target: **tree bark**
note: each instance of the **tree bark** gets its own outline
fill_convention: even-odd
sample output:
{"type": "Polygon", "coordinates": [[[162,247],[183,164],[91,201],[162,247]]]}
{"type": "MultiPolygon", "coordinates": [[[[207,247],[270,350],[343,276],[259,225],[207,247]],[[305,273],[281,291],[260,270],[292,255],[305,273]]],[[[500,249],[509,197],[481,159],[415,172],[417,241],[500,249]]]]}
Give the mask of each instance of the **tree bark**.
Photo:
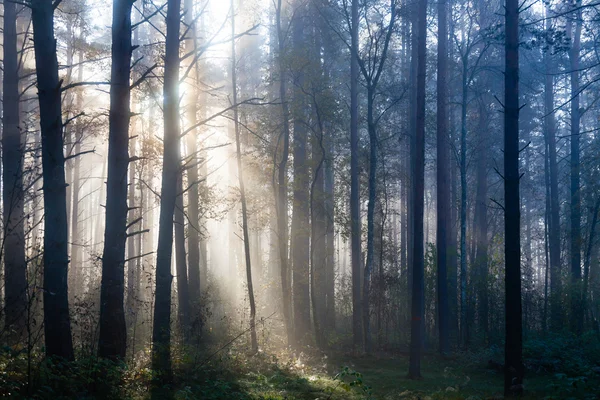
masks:
{"type": "MultiPolygon", "coordinates": [[[[544,131],[545,145],[548,150],[549,176],[549,209],[548,228],[550,271],[550,328],[555,331],[562,329],[562,315],[561,253],[560,205],[559,200],[557,155],[556,142],[556,131],[554,107],[554,77],[552,68],[553,60],[548,50],[544,55],[544,65],[546,66],[544,86],[544,131]]],[[[546,23],[546,30],[551,31],[551,23],[549,19],[546,23]]],[[[549,14],[548,7],[546,13],[549,14]]]]}
{"type": "Polygon", "coordinates": [[[414,264],[413,268],[411,326],[411,336],[409,370],[409,378],[418,380],[421,376],[421,361],[424,338],[424,252],[423,233],[424,209],[424,183],[425,161],[425,89],[426,67],[427,0],[419,0],[417,14],[417,65],[416,108],[415,153],[413,195],[414,219],[413,238],[413,258],[414,264]]]}
{"type": "Polygon", "coordinates": [[[45,228],[44,241],[44,329],[47,356],[57,356],[69,360],[74,360],[68,302],[68,239],[66,197],[65,166],[63,148],[63,128],[61,106],[61,83],[58,76],[58,65],[56,49],[56,41],[54,37],[53,2],[49,0],[36,0],[31,2],[35,59],[37,67],[36,72],[40,113],[40,124],[41,128],[44,201],[44,224],[45,228]]]}
{"type": "Polygon", "coordinates": [[[172,282],[171,265],[173,241],[173,216],[176,200],[180,158],[179,151],[180,121],[178,88],[180,59],[179,54],[180,8],[181,4],[180,0],[169,0],[166,21],[167,28],[164,73],[163,102],[164,127],[163,156],[163,163],[157,256],[156,273],[156,284],[154,308],[154,319],[152,339],[153,344],[152,353],[152,369],[160,374],[157,382],[164,382],[170,380],[171,376],[170,343],[171,333],[170,323],[171,315],[171,298],[172,282]]]}
{"type": "Polygon", "coordinates": [[[358,54],[358,29],[359,25],[358,10],[358,0],[352,0],[351,5],[351,61],[350,84],[351,100],[350,111],[351,115],[350,130],[350,150],[351,154],[350,169],[351,180],[350,199],[351,241],[352,298],[353,326],[353,342],[355,349],[363,344],[362,317],[361,278],[361,232],[360,209],[359,166],[358,141],[358,83],[359,77],[358,54]]]}
{"type": "Polygon", "coordinates": [[[523,381],[524,369],[522,357],[522,316],[521,293],[521,252],[520,237],[519,150],[519,39],[518,33],[519,15],[519,0],[506,0],[505,13],[505,67],[504,136],[504,165],[505,231],[505,338],[504,393],[506,398],[518,395],[523,391],[523,381]]]}
{"type": "MultiPolygon", "coordinates": [[[[571,264],[571,288],[570,292],[571,308],[571,317],[570,322],[572,333],[581,334],[583,327],[583,318],[581,298],[581,206],[580,179],[580,121],[581,117],[579,107],[580,103],[579,68],[580,47],[582,24],[581,9],[572,16],[576,19],[573,33],[570,29],[572,47],[569,52],[571,89],[571,120],[570,145],[571,149],[570,168],[570,217],[571,227],[570,242],[571,264]]],[[[580,0],[575,3],[580,5],[580,0]]]]}
{"type": "Polygon", "coordinates": [[[437,92],[437,163],[436,167],[437,187],[437,226],[436,235],[437,257],[437,304],[439,339],[439,351],[443,354],[449,352],[449,320],[447,264],[447,250],[448,228],[450,211],[449,165],[448,158],[449,154],[448,115],[447,106],[448,100],[447,77],[448,59],[447,4],[446,0],[440,0],[438,4],[438,29],[437,92]]]}
{"type": "MultiPolygon", "coordinates": [[[[248,293],[250,308],[250,328],[252,353],[258,353],[258,345],[255,325],[256,311],[252,274],[250,246],[250,241],[248,225],[248,216],[246,196],[243,173],[243,168],[241,148],[239,116],[238,108],[234,107],[233,112],[236,146],[237,170],[241,204],[242,210],[242,225],[244,248],[245,262],[248,293]]],[[[237,70],[236,49],[235,40],[231,40],[232,68],[231,72],[232,82],[232,96],[233,104],[237,104],[237,70]]],[[[231,30],[232,38],[235,38],[235,13],[234,0],[231,0],[231,30]]]]}
{"type": "Polygon", "coordinates": [[[283,312],[288,344],[292,343],[295,337],[294,333],[291,306],[291,283],[289,278],[288,261],[288,229],[287,225],[288,217],[288,201],[287,166],[289,155],[289,139],[290,135],[289,120],[289,107],[286,99],[287,95],[286,69],[283,57],[285,52],[284,37],[284,32],[282,29],[282,0],[278,0],[276,8],[277,39],[278,43],[278,63],[280,79],[279,90],[282,113],[283,128],[281,134],[281,139],[283,143],[281,158],[278,164],[277,193],[276,197],[277,205],[277,218],[279,250],[280,266],[280,274],[282,286],[283,312]]]}
{"type": "Polygon", "coordinates": [[[27,266],[25,256],[23,168],[24,156],[21,135],[19,101],[19,67],[17,46],[17,15],[15,2],[4,1],[3,54],[3,89],[2,93],[3,109],[2,156],[3,172],[3,217],[4,227],[3,231],[4,239],[2,248],[4,252],[4,283],[5,301],[2,308],[5,312],[5,328],[8,334],[8,345],[14,345],[24,338],[26,333],[28,298],[27,266]]]}
{"type": "Polygon", "coordinates": [[[127,0],[115,0],[113,4],[111,90],[110,89],[111,105],[109,113],[109,143],[105,233],[104,238],[104,249],[102,263],[102,278],[100,308],[100,328],[98,354],[102,357],[116,359],[125,357],[127,338],[125,317],[123,304],[124,298],[124,268],[128,206],[127,201],[128,180],[127,176],[129,160],[128,146],[129,141],[130,103],[130,63],[132,51],[131,36],[131,14],[132,2],[127,0]]]}
{"type": "MultiPolygon", "coordinates": [[[[305,82],[304,66],[294,72],[293,109],[292,115],[293,119],[293,191],[291,239],[294,325],[297,344],[306,341],[306,335],[310,330],[311,323],[310,312],[309,283],[309,247],[310,235],[309,212],[309,191],[310,173],[307,155],[307,114],[306,97],[303,93],[305,82]]],[[[304,20],[306,16],[302,10],[297,10],[295,17],[292,22],[292,35],[293,51],[295,59],[306,59],[307,54],[304,43],[307,38],[304,34],[304,20]]]]}
{"type": "MultiPolygon", "coordinates": [[[[207,283],[202,281],[200,271],[201,267],[200,250],[199,193],[199,184],[198,163],[200,159],[198,155],[197,137],[198,129],[194,129],[186,135],[187,149],[187,161],[190,165],[187,169],[188,187],[188,205],[187,209],[188,217],[188,253],[189,287],[190,300],[196,311],[200,302],[201,286],[207,283]]],[[[198,93],[194,86],[198,84],[198,65],[193,68],[192,77],[188,88],[189,92],[186,113],[188,124],[193,127],[197,123],[198,93]]],[[[185,12],[185,22],[190,30],[184,43],[186,54],[197,50],[196,27],[193,12],[193,0],[185,0],[184,4],[185,12]]]]}

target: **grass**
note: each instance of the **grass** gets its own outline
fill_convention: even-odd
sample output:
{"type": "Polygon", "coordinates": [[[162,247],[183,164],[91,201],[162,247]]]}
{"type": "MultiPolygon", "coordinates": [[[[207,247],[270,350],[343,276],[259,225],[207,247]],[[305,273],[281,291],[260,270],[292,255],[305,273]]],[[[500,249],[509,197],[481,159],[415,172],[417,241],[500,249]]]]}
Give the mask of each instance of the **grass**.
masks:
{"type": "MultiPolygon", "coordinates": [[[[301,353],[271,349],[251,356],[246,353],[246,343],[237,343],[206,360],[206,350],[193,357],[191,352],[181,351],[174,359],[174,382],[163,387],[157,399],[192,400],[357,400],[368,399],[391,400],[489,400],[502,398],[503,376],[501,371],[487,368],[489,358],[498,361],[502,359],[498,350],[482,351],[478,353],[456,353],[450,358],[428,353],[422,360],[422,380],[412,380],[407,378],[408,356],[401,354],[380,354],[368,356],[343,353],[326,354],[311,348],[301,353]]],[[[64,369],[48,368],[42,362],[36,370],[33,391],[24,392],[24,360],[17,357],[0,362],[0,396],[27,399],[59,399],[63,398],[96,399],[127,399],[142,400],[150,398],[151,371],[141,363],[135,368],[122,369],[90,359],[83,359],[64,369]],[[105,385],[109,394],[100,395],[98,389],[105,385]],[[113,371],[112,378],[105,371],[113,371]]],[[[527,346],[527,370],[524,384],[525,394],[523,399],[565,400],[570,399],[600,399],[600,366],[591,345],[574,347],[575,342],[556,339],[527,346]]]]}

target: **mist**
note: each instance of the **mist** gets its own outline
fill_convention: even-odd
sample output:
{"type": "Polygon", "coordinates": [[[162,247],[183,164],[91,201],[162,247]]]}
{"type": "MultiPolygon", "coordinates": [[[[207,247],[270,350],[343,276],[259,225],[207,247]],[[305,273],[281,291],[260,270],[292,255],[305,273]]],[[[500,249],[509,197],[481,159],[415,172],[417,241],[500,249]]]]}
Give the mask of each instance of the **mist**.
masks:
{"type": "Polygon", "coordinates": [[[3,6],[0,306],[0,395],[13,398],[204,399],[373,399],[594,398],[600,390],[600,298],[600,181],[597,34],[599,5],[593,1],[366,0],[185,1],[6,0],[3,6]]]}

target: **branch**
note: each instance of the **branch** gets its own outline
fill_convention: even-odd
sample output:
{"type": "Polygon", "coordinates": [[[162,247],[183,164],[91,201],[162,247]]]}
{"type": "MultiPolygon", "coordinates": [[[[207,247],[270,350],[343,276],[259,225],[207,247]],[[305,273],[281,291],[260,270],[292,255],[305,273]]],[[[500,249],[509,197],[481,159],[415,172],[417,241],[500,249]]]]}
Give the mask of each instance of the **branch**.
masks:
{"type": "Polygon", "coordinates": [[[106,81],[101,82],[97,81],[99,82],[78,82],[67,85],[62,88],[61,87],[61,92],[63,92],[76,87],[90,85],[110,85],[110,82],[106,82],[106,81]]]}
{"type": "Polygon", "coordinates": [[[132,226],[139,222],[143,219],[143,217],[139,217],[137,218],[126,225],[126,230],[128,229],[132,226]]]}
{"type": "Polygon", "coordinates": [[[145,230],[136,231],[131,233],[127,233],[127,237],[131,237],[136,235],[146,233],[150,231],[150,229],[143,229],[145,230]]]}
{"type": "MultiPolygon", "coordinates": [[[[152,13],[144,17],[143,19],[136,23],[131,26],[132,31],[145,22],[150,22],[148,21],[159,13],[166,7],[168,3],[164,3],[163,5],[159,7],[152,13]]],[[[144,15],[142,11],[141,13],[143,15],[144,15]]],[[[138,8],[138,12],[140,11],[138,8]]]]}
{"type": "Polygon", "coordinates": [[[73,158],[75,158],[82,155],[91,153],[95,153],[95,149],[90,150],[84,151],[65,157],[64,161],[67,161],[73,158]]]}
{"type": "Polygon", "coordinates": [[[123,261],[126,262],[136,259],[144,257],[155,253],[154,252],[153,250],[152,252],[150,252],[143,254],[131,257],[128,258],[123,261]]]}
{"type": "Polygon", "coordinates": [[[145,78],[159,65],[155,63],[154,65],[150,67],[141,75],[139,79],[138,79],[131,85],[130,85],[129,89],[132,90],[142,83],[145,78]]]}

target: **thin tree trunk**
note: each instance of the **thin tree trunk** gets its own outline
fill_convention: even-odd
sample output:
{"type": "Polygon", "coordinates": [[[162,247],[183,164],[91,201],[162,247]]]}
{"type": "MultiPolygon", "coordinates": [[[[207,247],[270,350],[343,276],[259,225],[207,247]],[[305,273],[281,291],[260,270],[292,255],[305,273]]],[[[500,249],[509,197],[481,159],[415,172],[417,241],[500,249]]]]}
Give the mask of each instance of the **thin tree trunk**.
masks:
{"type": "MultiPolygon", "coordinates": [[[[576,19],[574,32],[570,32],[572,46],[569,53],[571,89],[571,127],[570,138],[571,148],[570,171],[570,220],[571,232],[570,236],[571,268],[571,317],[570,322],[572,332],[579,334],[583,331],[583,319],[581,299],[581,204],[580,181],[580,111],[579,107],[580,103],[579,70],[580,45],[582,25],[581,21],[582,17],[580,10],[572,16],[576,19]]],[[[575,3],[580,5],[580,0],[575,3]]]]}
{"type": "Polygon", "coordinates": [[[437,303],[439,338],[439,351],[443,354],[449,352],[449,313],[447,279],[447,250],[448,228],[450,211],[449,165],[448,158],[449,152],[448,119],[447,105],[448,101],[447,76],[448,59],[447,50],[448,35],[447,30],[447,4],[446,0],[440,0],[438,4],[438,29],[437,94],[437,164],[436,168],[437,176],[437,226],[436,235],[437,257],[437,303]]]}
{"type": "Polygon", "coordinates": [[[467,220],[467,170],[466,172],[467,120],[468,82],[467,83],[468,52],[466,51],[462,58],[462,91],[461,114],[460,158],[460,180],[461,184],[460,209],[460,344],[466,347],[467,343],[467,315],[468,311],[467,306],[467,247],[466,242],[467,220]]]}
{"type": "Polygon", "coordinates": [[[191,311],[189,287],[187,271],[185,240],[185,221],[183,195],[183,172],[180,168],[177,183],[177,195],[174,213],[174,226],[176,265],[178,305],[178,314],[180,330],[185,344],[189,340],[191,311]]]}
{"type": "Polygon", "coordinates": [[[523,390],[523,383],[524,367],[522,357],[522,316],[521,293],[521,249],[520,242],[519,147],[519,38],[518,34],[519,14],[519,0],[506,0],[505,13],[506,34],[505,41],[505,90],[504,113],[504,170],[505,224],[505,337],[504,391],[505,397],[510,397],[520,394],[523,390]]]}
{"type": "Polygon", "coordinates": [[[413,251],[414,262],[413,273],[411,335],[409,373],[410,379],[419,379],[421,375],[421,361],[423,344],[424,318],[424,245],[423,241],[424,193],[425,151],[425,90],[426,66],[427,0],[419,0],[418,5],[417,16],[417,81],[416,92],[417,98],[416,105],[415,158],[415,173],[413,183],[414,228],[413,232],[414,236],[413,251]]]}
{"type": "MultiPolygon", "coordinates": [[[[194,310],[198,310],[201,294],[200,287],[207,282],[201,282],[200,265],[200,246],[199,203],[199,184],[198,163],[200,159],[198,155],[197,137],[198,129],[194,129],[186,135],[187,149],[187,161],[189,165],[187,169],[188,187],[188,205],[187,209],[188,217],[188,253],[189,287],[190,300],[194,306],[194,310]]],[[[186,113],[187,121],[190,126],[195,126],[197,122],[198,101],[198,94],[195,88],[198,84],[198,66],[194,66],[188,89],[189,91],[186,113]]],[[[185,0],[184,4],[186,25],[191,29],[184,44],[186,53],[194,52],[197,48],[196,29],[193,11],[193,0],[185,0]]]]}
{"type": "MultiPolygon", "coordinates": [[[[558,182],[558,170],[556,140],[556,132],[554,106],[554,77],[552,68],[553,62],[550,53],[544,52],[544,63],[546,67],[544,89],[544,134],[546,146],[548,150],[549,176],[549,213],[548,228],[549,234],[550,284],[550,326],[552,330],[557,331],[563,327],[562,315],[561,248],[560,208],[558,182]]],[[[551,31],[551,20],[547,20],[546,25],[546,30],[551,31]]],[[[546,8],[547,15],[550,9],[546,8]]]]}
{"type": "Polygon", "coordinates": [[[17,48],[17,19],[16,4],[10,1],[4,1],[3,54],[3,88],[2,92],[3,110],[2,142],[3,204],[4,239],[2,249],[4,253],[4,287],[5,301],[0,310],[5,310],[5,323],[4,328],[8,333],[9,345],[15,345],[26,336],[28,297],[27,267],[25,256],[25,251],[23,169],[24,155],[21,134],[19,102],[19,66],[17,48]]]}
{"type": "MultiPolygon", "coordinates": [[[[258,345],[255,325],[256,311],[252,275],[250,247],[250,241],[248,225],[248,215],[243,173],[243,168],[241,148],[239,116],[237,106],[233,110],[236,146],[237,170],[241,204],[242,208],[242,224],[244,247],[245,260],[248,295],[250,306],[250,328],[252,353],[258,353],[258,345]]],[[[231,72],[232,84],[232,96],[233,104],[237,104],[237,70],[236,49],[235,40],[231,40],[232,68],[231,72]]],[[[235,13],[234,0],[231,0],[231,28],[232,38],[235,37],[235,13]]]]}
{"type": "Polygon", "coordinates": [[[280,264],[280,273],[282,286],[283,312],[288,344],[291,344],[295,338],[294,333],[291,308],[291,283],[289,279],[288,260],[288,236],[287,231],[288,211],[287,190],[288,192],[287,177],[287,164],[289,156],[289,139],[290,135],[289,120],[289,109],[286,97],[287,86],[285,69],[285,64],[283,59],[285,51],[284,40],[284,32],[282,29],[282,0],[278,0],[276,8],[276,15],[278,50],[279,50],[278,59],[280,79],[279,91],[282,110],[282,116],[283,128],[281,133],[283,145],[281,159],[278,166],[277,193],[277,207],[278,233],[280,264]]]}
{"type": "Polygon", "coordinates": [[[68,236],[66,202],[66,190],[63,145],[63,129],[61,105],[61,86],[58,75],[58,65],[54,32],[53,7],[53,0],[36,0],[32,2],[32,13],[33,35],[38,92],[42,143],[42,158],[44,187],[44,274],[44,327],[46,351],[46,356],[57,356],[69,360],[74,360],[68,300],[68,236]]]}
{"type": "MultiPolygon", "coordinates": [[[[71,217],[70,223],[71,229],[71,258],[70,267],[72,271],[73,281],[80,294],[83,293],[84,273],[82,267],[82,251],[85,241],[81,234],[79,218],[79,208],[81,184],[80,180],[81,164],[81,156],[76,156],[73,162],[72,196],[71,217]]],[[[77,155],[81,153],[84,127],[82,121],[78,120],[75,126],[75,132],[74,137],[75,141],[74,154],[77,155]]],[[[80,64],[78,68],[78,82],[83,82],[83,50],[79,50],[78,60],[80,64]]],[[[82,112],[83,102],[83,94],[80,89],[76,95],[76,108],[77,112],[82,112]]]]}
{"type": "Polygon", "coordinates": [[[178,96],[180,59],[179,54],[180,8],[181,4],[180,0],[169,0],[166,21],[167,28],[164,73],[163,102],[164,127],[163,156],[163,165],[160,210],[156,273],[156,284],[154,308],[154,319],[152,339],[153,344],[152,353],[152,369],[159,374],[157,383],[169,381],[171,377],[170,343],[171,335],[170,321],[171,317],[171,298],[172,282],[171,265],[173,241],[173,215],[175,207],[177,192],[177,177],[179,173],[179,165],[180,157],[179,153],[180,117],[178,96]]]}
{"type": "MultiPolygon", "coordinates": [[[[310,173],[307,155],[307,116],[306,97],[303,93],[305,82],[303,68],[294,72],[293,103],[293,181],[293,193],[291,239],[294,326],[297,343],[302,343],[306,341],[306,335],[310,330],[311,323],[310,314],[309,281],[309,245],[310,237],[309,214],[309,189],[310,173]]],[[[303,11],[298,11],[292,22],[292,38],[294,55],[298,59],[304,59],[308,56],[303,42],[307,39],[304,33],[304,20],[306,16],[303,11]]]]}
{"type": "Polygon", "coordinates": [[[126,354],[127,335],[124,308],[124,272],[125,248],[127,236],[127,216],[128,212],[127,195],[127,175],[129,160],[128,146],[129,142],[130,100],[130,63],[132,51],[131,38],[131,14],[132,2],[125,0],[115,0],[113,7],[111,90],[111,105],[109,115],[109,144],[106,213],[100,307],[100,329],[98,353],[100,357],[124,359],[126,354]]]}

